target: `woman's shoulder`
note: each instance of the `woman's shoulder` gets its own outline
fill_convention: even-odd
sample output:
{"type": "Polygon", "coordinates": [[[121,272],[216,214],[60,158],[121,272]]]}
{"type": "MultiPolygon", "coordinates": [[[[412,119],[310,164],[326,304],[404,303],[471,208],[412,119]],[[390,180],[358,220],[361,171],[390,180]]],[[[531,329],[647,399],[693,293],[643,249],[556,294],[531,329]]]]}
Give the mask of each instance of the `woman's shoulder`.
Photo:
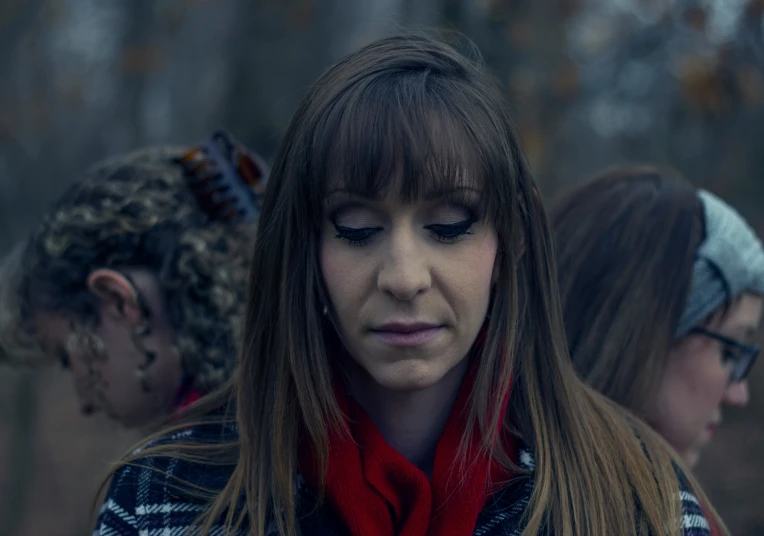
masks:
{"type": "Polygon", "coordinates": [[[682,514],[682,526],[685,536],[716,536],[722,534],[715,522],[707,518],[702,505],[699,499],[693,491],[689,482],[683,470],[675,463],[674,468],[678,480],[682,514]]]}
{"type": "MultiPolygon", "coordinates": [[[[524,443],[519,450],[519,466],[523,471],[523,476],[514,480],[491,499],[479,518],[475,533],[484,536],[490,536],[502,534],[521,535],[524,529],[525,511],[531,501],[535,485],[536,462],[533,450],[524,443]]],[[[701,505],[682,469],[678,465],[674,464],[679,486],[676,500],[681,502],[681,525],[684,536],[716,536],[721,534],[716,526],[712,529],[701,505]]]]}
{"type": "Polygon", "coordinates": [[[217,420],[196,424],[155,438],[134,451],[123,465],[116,470],[111,479],[110,486],[100,511],[94,535],[128,534],[149,533],[153,530],[176,530],[180,534],[196,520],[206,509],[211,498],[226,485],[235,466],[235,456],[225,453],[226,445],[233,445],[239,437],[236,428],[231,422],[217,420]],[[196,453],[187,449],[180,449],[180,445],[201,447],[196,453]],[[184,456],[182,452],[191,453],[184,456]]]}

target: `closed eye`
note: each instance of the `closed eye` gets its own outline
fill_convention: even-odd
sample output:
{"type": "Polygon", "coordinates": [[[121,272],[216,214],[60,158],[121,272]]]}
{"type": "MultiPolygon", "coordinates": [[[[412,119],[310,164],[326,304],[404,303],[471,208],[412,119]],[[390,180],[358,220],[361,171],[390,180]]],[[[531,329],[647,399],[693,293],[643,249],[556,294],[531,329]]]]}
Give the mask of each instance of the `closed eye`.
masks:
{"type": "Polygon", "coordinates": [[[475,220],[471,218],[449,224],[434,224],[424,227],[428,230],[431,231],[437,240],[447,243],[452,243],[457,241],[466,235],[473,234],[469,230],[475,222],[475,220]]]}
{"type": "MultiPolygon", "coordinates": [[[[445,243],[454,243],[461,239],[463,236],[473,234],[470,230],[475,221],[472,217],[458,222],[447,224],[432,224],[424,227],[431,232],[438,241],[445,243]]],[[[362,246],[368,244],[375,234],[383,230],[383,227],[369,227],[357,228],[344,226],[334,223],[337,233],[334,238],[345,240],[350,244],[356,246],[362,246]]]]}
{"type": "Polygon", "coordinates": [[[337,233],[334,238],[345,240],[351,245],[360,246],[367,244],[376,233],[383,229],[379,227],[353,228],[344,226],[334,223],[337,233]]]}

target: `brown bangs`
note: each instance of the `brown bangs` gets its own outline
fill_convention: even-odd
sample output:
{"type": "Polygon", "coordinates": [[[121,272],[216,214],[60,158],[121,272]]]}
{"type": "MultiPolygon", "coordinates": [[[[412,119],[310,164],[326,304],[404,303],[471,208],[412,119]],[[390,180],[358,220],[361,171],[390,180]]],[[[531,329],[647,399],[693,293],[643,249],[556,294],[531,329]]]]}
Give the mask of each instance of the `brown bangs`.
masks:
{"type": "Polygon", "coordinates": [[[493,144],[481,142],[480,138],[497,139],[484,132],[491,124],[490,116],[480,106],[461,97],[451,78],[446,84],[441,76],[426,69],[406,73],[390,72],[357,82],[328,107],[317,123],[312,145],[312,154],[307,158],[315,164],[311,187],[313,200],[321,201],[329,191],[337,189],[371,199],[385,198],[394,188],[402,201],[409,203],[425,198],[441,197],[458,199],[460,190],[471,189],[481,192],[480,215],[493,220],[498,208],[495,195],[491,195],[492,178],[500,175],[502,171],[491,168],[501,157],[490,153],[501,149],[493,144]],[[474,114],[464,114],[464,108],[474,108],[474,114]]]}

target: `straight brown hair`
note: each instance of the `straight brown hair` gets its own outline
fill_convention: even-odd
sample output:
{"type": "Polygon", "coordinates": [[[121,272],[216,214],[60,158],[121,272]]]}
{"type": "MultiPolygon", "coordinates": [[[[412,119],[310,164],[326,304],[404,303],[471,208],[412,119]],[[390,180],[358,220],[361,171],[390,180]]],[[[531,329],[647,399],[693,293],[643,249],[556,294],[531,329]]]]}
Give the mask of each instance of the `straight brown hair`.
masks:
{"type": "Polygon", "coordinates": [[[578,372],[587,383],[621,405],[642,416],[663,373],[676,328],[687,301],[696,251],[704,235],[702,208],[694,187],[673,170],[640,165],[609,169],[564,196],[552,206],[550,212],[556,243],[559,285],[562,299],[566,333],[572,360],[578,372]]]}

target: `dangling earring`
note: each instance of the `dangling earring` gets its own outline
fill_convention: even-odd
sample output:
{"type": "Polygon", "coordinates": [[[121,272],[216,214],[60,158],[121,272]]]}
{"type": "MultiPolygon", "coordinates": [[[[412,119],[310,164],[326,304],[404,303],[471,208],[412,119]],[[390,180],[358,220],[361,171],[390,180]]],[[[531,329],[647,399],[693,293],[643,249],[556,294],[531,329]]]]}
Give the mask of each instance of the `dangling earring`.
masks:
{"type": "Polygon", "coordinates": [[[107,358],[106,349],[103,340],[92,333],[88,331],[81,331],[78,336],[78,344],[87,351],[90,356],[95,360],[103,361],[107,358]]]}
{"type": "Polygon", "coordinates": [[[147,393],[152,392],[145,375],[146,370],[156,361],[156,353],[145,348],[141,339],[150,333],[150,327],[147,319],[144,316],[144,319],[134,332],[133,337],[133,342],[137,349],[143,352],[146,358],[145,362],[139,365],[138,366],[135,373],[140,381],[142,392],[147,393]]]}
{"type": "Polygon", "coordinates": [[[322,310],[323,314],[325,316],[329,315],[328,314],[328,307],[325,305],[324,304],[323,311],[322,310]]]}
{"type": "Polygon", "coordinates": [[[140,310],[142,316],[140,325],[135,330],[132,337],[134,346],[145,355],[145,362],[137,367],[135,373],[140,382],[141,388],[144,393],[151,393],[151,388],[145,375],[146,370],[156,361],[157,356],[155,352],[145,348],[142,339],[149,335],[151,331],[149,321],[150,315],[150,311],[143,296],[133,281],[127,274],[123,274],[125,278],[129,281],[133,289],[135,296],[135,300],[140,310]]]}

